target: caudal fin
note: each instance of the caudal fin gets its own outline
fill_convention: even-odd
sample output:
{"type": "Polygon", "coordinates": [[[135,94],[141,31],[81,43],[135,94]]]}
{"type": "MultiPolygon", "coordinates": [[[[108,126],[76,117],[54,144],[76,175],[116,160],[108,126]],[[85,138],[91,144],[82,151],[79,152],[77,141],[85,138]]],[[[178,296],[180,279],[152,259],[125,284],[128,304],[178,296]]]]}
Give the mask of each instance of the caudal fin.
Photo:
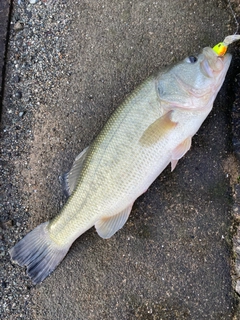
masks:
{"type": "Polygon", "coordinates": [[[51,240],[47,226],[48,226],[49,222],[46,222],[41,224],[30,232],[12,248],[9,251],[12,261],[17,263],[21,266],[27,266],[27,273],[35,284],[42,282],[57,266],[62,260],[68,252],[70,246],[66,246],[62,247],[59,246],[51,240]]]}

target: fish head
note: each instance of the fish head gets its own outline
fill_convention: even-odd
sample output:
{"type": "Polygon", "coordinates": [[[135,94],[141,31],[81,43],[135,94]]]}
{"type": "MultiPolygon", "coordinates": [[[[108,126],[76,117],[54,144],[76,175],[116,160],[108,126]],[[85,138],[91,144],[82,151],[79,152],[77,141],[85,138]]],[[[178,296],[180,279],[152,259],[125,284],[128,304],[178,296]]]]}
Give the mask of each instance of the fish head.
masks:
{"type": "Polygon", "coordinates": [[[177,64],[169,68],[158,76],[156,84],[158,93],[160,100],[166,103],[167,108],[201,109],[211,109],[216,96],[222,85],[231,62],[232,56],[228,53],[223,56],[219,56],[212,48],[208,47],[203,49],[202,53],[197,56],[189,56],[177,64]]]}

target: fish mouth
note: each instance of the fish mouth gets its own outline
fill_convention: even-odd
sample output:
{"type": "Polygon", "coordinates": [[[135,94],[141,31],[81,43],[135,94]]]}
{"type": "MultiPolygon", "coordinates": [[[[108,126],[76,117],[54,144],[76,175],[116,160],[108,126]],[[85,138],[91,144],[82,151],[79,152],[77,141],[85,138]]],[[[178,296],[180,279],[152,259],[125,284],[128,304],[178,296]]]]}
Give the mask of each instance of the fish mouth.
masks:
{"type": "Polygon", "coordinates": [[[204,48],[202,53],[203,57],[202,61],[200,63],[200,67],[202,72],[205,76],[210,78],[217,77],[218,75],[222,76],[222,73],[224,77],[225,76],[230,64],[231,60],[231,55],[227,54],[223,56],[219,56],[215,53],[213,49],[209,47],[205,47],[207,48],[204,48]]]}

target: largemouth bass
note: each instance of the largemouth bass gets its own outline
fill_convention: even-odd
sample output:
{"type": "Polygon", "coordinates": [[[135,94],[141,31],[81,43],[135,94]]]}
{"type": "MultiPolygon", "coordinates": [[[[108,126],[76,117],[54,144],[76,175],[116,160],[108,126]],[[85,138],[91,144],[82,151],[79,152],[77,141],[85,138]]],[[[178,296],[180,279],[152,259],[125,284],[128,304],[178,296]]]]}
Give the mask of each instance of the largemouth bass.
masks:
{"type": "Polygon", "coordinates": [[[117,109],[112,115],[100,133],[90,146],[81,152],[75,161],[71,170],[66,176],[67,189],[70,196],[67,202],[61,211],[53,220],[41,224],[28,234],[10,250],[11,259],[22,266],[26,264],[28,274],[35,284],[41,282],[53,271],[66,255],[73,242],[88,229],[95,226],[97,233],[103,238],[110,238],[124,225],[128,218],[135,200],[144,193],[161,172],[171,163],[171,171],[175,168],[179,159],[190,149],[192,137],[197,131],[211,110],[216,96],[223,83],[231,61],[231,54],[219,55],[217,50],[207,47],[197,56],[191,56],[149,78],[132,93],[117,109]]]}

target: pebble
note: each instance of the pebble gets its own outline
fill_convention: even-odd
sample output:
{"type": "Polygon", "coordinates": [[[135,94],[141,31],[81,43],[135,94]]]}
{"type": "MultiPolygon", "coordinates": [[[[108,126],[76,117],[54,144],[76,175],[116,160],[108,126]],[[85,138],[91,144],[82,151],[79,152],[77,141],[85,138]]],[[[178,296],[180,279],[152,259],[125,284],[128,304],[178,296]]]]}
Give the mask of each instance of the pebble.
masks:
{"type": "Polygon", "coordinates": [[[21,99],[22,97],[22,93],[19,91],[17,91],[15,95],[15,96],[17,99],[21,99]]]}
{"type": "Polygon", "coordinates": [[[13,27],[15,31],[18,31],[23,30],[24,26],[24,24],[22,23],[23,22],[17,21],[14,26],[15,27],[13,27]]]}
{"type": "Polygon", "coordinates": [[[14,75],[13,79],[15,83],[19,83],[20,81],[20,77],[18,75],[14,75]]]}
{"type": "Polygon", "coordinates": [[[8,227],[8,228],[13,226],[13,220],[9,220],[5,222],[5,226],[8,227]]]}

